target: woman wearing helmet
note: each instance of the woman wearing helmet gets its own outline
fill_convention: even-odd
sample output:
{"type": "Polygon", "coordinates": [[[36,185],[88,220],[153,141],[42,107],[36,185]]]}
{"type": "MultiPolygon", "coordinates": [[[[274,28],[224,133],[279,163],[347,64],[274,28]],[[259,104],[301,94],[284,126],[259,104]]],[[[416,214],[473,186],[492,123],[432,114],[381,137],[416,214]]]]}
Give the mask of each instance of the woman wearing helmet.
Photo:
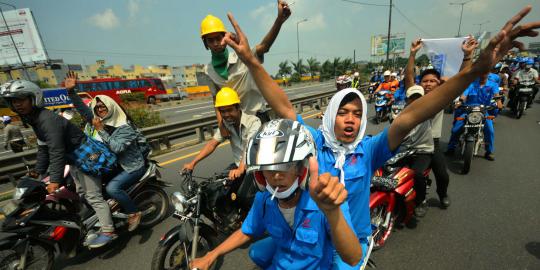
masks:
{"type": "Polygon", "coordinates": [[[250,256],[257,265],[264,269],[331,269],[334,248],[349,264],[356,265],[362,256],[359,242],[354,235],[348,214],[348,207],[346,203],[347,192],[337,177],[332,177],[328,174],[318,176],[315,145],[310,133],[298,122],[286,119],[279,119],[265,123],[249,141],[246,152],[246,159],[249,171],[253,172],[259,189],[252,207],[241,228],[216,248],[204,256],[193,261],[191,267],[206,269],[220,256],[225,254],[268,232],[270,241],[262,240],[254,245],[250,251],[250,256]]]}
{"type": "MultiPolygon", "coordinates": [[[[48,171],[50,178],[50,183],[47,187],[48,192],[55,192],[59,187],[63,180],[64,169],[66,164],[74,165],[74,161],[71,157],[73,152],[79,148],[85,136],[81,130],[66,119],[43,107],[44,101],[41,89],[34,83],[24,80],[15,80],[2,85],[0,91],[0,96],[5,99],[10,108],[20,116],[23,122],[31,126],[38,139],[38,150],[36,160],[35,171],[28,173],[32,177],[37,178],[48,171]]],[[[104,237],[98,237],[91,242],[89,247],[96,248],[106,244],[115,238],[114,227],[109,207],[101,195],[101,179],[84,173],[75,166],[70,166],[70,172],[78,186],[82,187],[86,199],[95,211],[101,225],[101,230],[104,237]]]]}
{"type": "MultiPolygon", "coordinates": [[[[357,236],[363,243],[371,233],[371,228],[369,210],[369,191],[371,175],[373,171],[381,166],[392,156],[406,136],[415,126],[431,118],[465,90],[476,78],[485,73],[503,57],[505,53],[518,43],[513,42],[518,37],[523,36],[540,27],[540,22],[516,26],[519,21],[530,12],[531,7],[527,7],[506,24],[499,34],[495,36],[470,68],[465,69],[447,81],[435,91],[420,98],[402,111],[400,115],[389,127],[375,136],[362,138],[367,120],[367,106],[362,94],[355,89],[348,89],[337,92],[331,100],[324,115],[322,127],[318,130],[308,128],[313,135],[318,151],[317,157],[320,172],[330,171],[335,174],[339,174],[341,179],[345,184],[349,193],[348,201],[351,206],[350,212],[357,236]]],[[[296,113],[286,94],[268,74],[264,68],[250,53],[248,40],[233,17],[229,15],[230,20],[235,29],[237,35],[236,39],[225,38],[225,42],[233,48],[249,69],[261,92],[269,104],[280,117],[295,120],[302,120],[296,113]]],[[[340,258],[336,258],[339,264],[340,258]]]]}

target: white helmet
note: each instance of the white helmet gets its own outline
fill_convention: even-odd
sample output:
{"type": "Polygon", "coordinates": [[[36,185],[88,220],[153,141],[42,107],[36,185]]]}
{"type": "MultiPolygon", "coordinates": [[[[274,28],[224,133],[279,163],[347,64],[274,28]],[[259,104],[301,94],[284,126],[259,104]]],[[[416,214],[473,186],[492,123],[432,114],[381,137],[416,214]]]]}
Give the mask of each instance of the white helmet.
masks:
{"type": "Polygon", "coordinates": [[[383,76],[390,76],[391,74],[392,73],[388,70],[386,70],[383,74],[383,76]]]}
{"type": "Polygon", "coordinates": [[[354,75],[354,77],[358,78],[360,76],[359,72],[355,72],[354,75]]]}
{"type": "Polygon", "coordinates": [[[6,124],[6,123],[10,123],[12,119],[11,118],[10,116],[3,116],[2,118],[2,122],[6,124]]]}
{"type": "Polygon", "coordinates": [[[286,171],[294,165],[300,170],[298,179],[291,188],[297,186],[286,195],[290,195],[299,187],[304,190],[308,184],[309,158],[316,155],[315,143],[309,131],[299,122],[287,119],[277,119],[263,124],[257,133],[248,141],[246,155],[247,172],[253,172],[255,181],[260,191],[268,190],[276,194],[276,198],[286,198],[289,196],[280,196],[279,192],[273,191],[267,182],[262,172],[266,170],[275,171],[286,171]]]}
{"type": "Polygon", "coordinates": [[[392,78],[393,77],[397,77],[397,73],[396,72],[392,72],[394,73],[391,73],[392,78]]]}
{"type": "Polygon", "coordinates": [[[32,82],[25,80],[14,80],[8,82],[4,84],[0,87],[0,97],[4,98],[7,102],[10,109],[14,110],[9,99],[16,98],[31,97],[32,101],[32,106],[40,108],[44,106],[44,102],[42,90],[37,85],[32,82]]]}

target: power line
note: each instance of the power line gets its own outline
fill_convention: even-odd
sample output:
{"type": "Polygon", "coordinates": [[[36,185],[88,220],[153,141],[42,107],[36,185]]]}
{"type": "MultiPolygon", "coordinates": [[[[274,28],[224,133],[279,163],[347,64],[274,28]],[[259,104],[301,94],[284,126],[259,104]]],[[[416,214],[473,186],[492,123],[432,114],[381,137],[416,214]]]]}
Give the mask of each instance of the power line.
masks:
{"type": "Polygon", "coordinates": [[[398,13],[414,27],[421,32],[425,34],[429,37],[433,37],[433,35],[432,35],[426,31],[421,28],[404,14],[395,4],[394,7],[398,13]]]}
{"type": "Polygon", "coordinates": [[[373,6],[387,7],[390,5],[381,4],[377,4],[361,2],[357,1],[349,0],[343,0],[341,1],[348,2],[358,4],[360,5],[373,6]]]}

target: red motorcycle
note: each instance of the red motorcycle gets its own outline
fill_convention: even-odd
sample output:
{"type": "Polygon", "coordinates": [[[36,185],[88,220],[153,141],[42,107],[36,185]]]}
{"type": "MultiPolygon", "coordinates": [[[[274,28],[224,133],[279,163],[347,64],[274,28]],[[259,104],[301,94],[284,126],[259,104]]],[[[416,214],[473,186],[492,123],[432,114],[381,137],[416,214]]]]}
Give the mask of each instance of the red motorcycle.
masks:
{"type": "MultiPolygon", "coordinates": [[[[373,231],[372,235],[374,244],[373,249],[378,249],[382,247],[390,236],[395,225],[403,223],[406,224],[410,222],[414,213],[416,192],[414,189],[414,180],[415,172],[404,164],[407,157],[414,155],[414,150],[399,153],[386,162],[384,166],[376,171],[371,182],[370,209],[371,220],[373,231]]],[[[424,172],[424,176],[429,176],[430,168],[424,172]]]]}

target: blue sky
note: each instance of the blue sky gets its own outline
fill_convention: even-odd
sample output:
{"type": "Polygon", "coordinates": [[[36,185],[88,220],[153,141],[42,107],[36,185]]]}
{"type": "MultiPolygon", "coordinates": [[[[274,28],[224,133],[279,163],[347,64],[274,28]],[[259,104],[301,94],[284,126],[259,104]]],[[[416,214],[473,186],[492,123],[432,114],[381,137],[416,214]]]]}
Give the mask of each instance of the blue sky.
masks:
{"type": "MultiPolygon", "coordinates": [[[[213,14],[225,20],[227,11],[233,12],[253,46],[261,40],[270,28],[277,14],[276,1],[268,0],[200,0],[196,1],[186,0],[95,0],[91,1],[73,0],[3,0],[20,8],[31,8],[50,58],[56,59],[61,58],[71,64],[91,64],[100,59],[106,60],[108,64],[121,64],[127,67],[133,64],[149,65],[153,64],[186,65],[194,63],[207,63],[210,58],[209,52],[205,50],[199,36],[199,22],[208,14],[213,14]]],[[[301,58],[314,57],[321,61],[335,57],[351,57],[356,49],[356,60],[370,60],[370,35],[387,34],[388,8],[384,7],[358,5],[340,0],[292,0],[292,15],[284,25],[281,32],[266,59],[265,66],[273,74],[277,73],[277,64],[284,60],[297,61],[296,22],[305,18],[309,20],[299,25],[301,58]]],[[[451,37],[457,34],[460,10],[459,6],[450,6],[449,2],[462,2],[451,0],[394,0],[397,9],[393,10],[392,33],[406,33],[407,47],[415,37],[451,37]]],[[[527,4],[533,4],[533,10],[525,21],[540,18],[540,0],[475,0],[465,6],[461,34],[477,33],[480,23],[490,21],[482,26],[483,30],[497,30],[512,15],[527,4]]],[[[378,4],[388,4],[388,0],[357,0],[363,2],[378,4]]],[[[540,40],[536,39],[524,39],[528,42],[540,40]]],[[[233,30],[229,23],[225,21],[228,28],[233,30]]]]}

